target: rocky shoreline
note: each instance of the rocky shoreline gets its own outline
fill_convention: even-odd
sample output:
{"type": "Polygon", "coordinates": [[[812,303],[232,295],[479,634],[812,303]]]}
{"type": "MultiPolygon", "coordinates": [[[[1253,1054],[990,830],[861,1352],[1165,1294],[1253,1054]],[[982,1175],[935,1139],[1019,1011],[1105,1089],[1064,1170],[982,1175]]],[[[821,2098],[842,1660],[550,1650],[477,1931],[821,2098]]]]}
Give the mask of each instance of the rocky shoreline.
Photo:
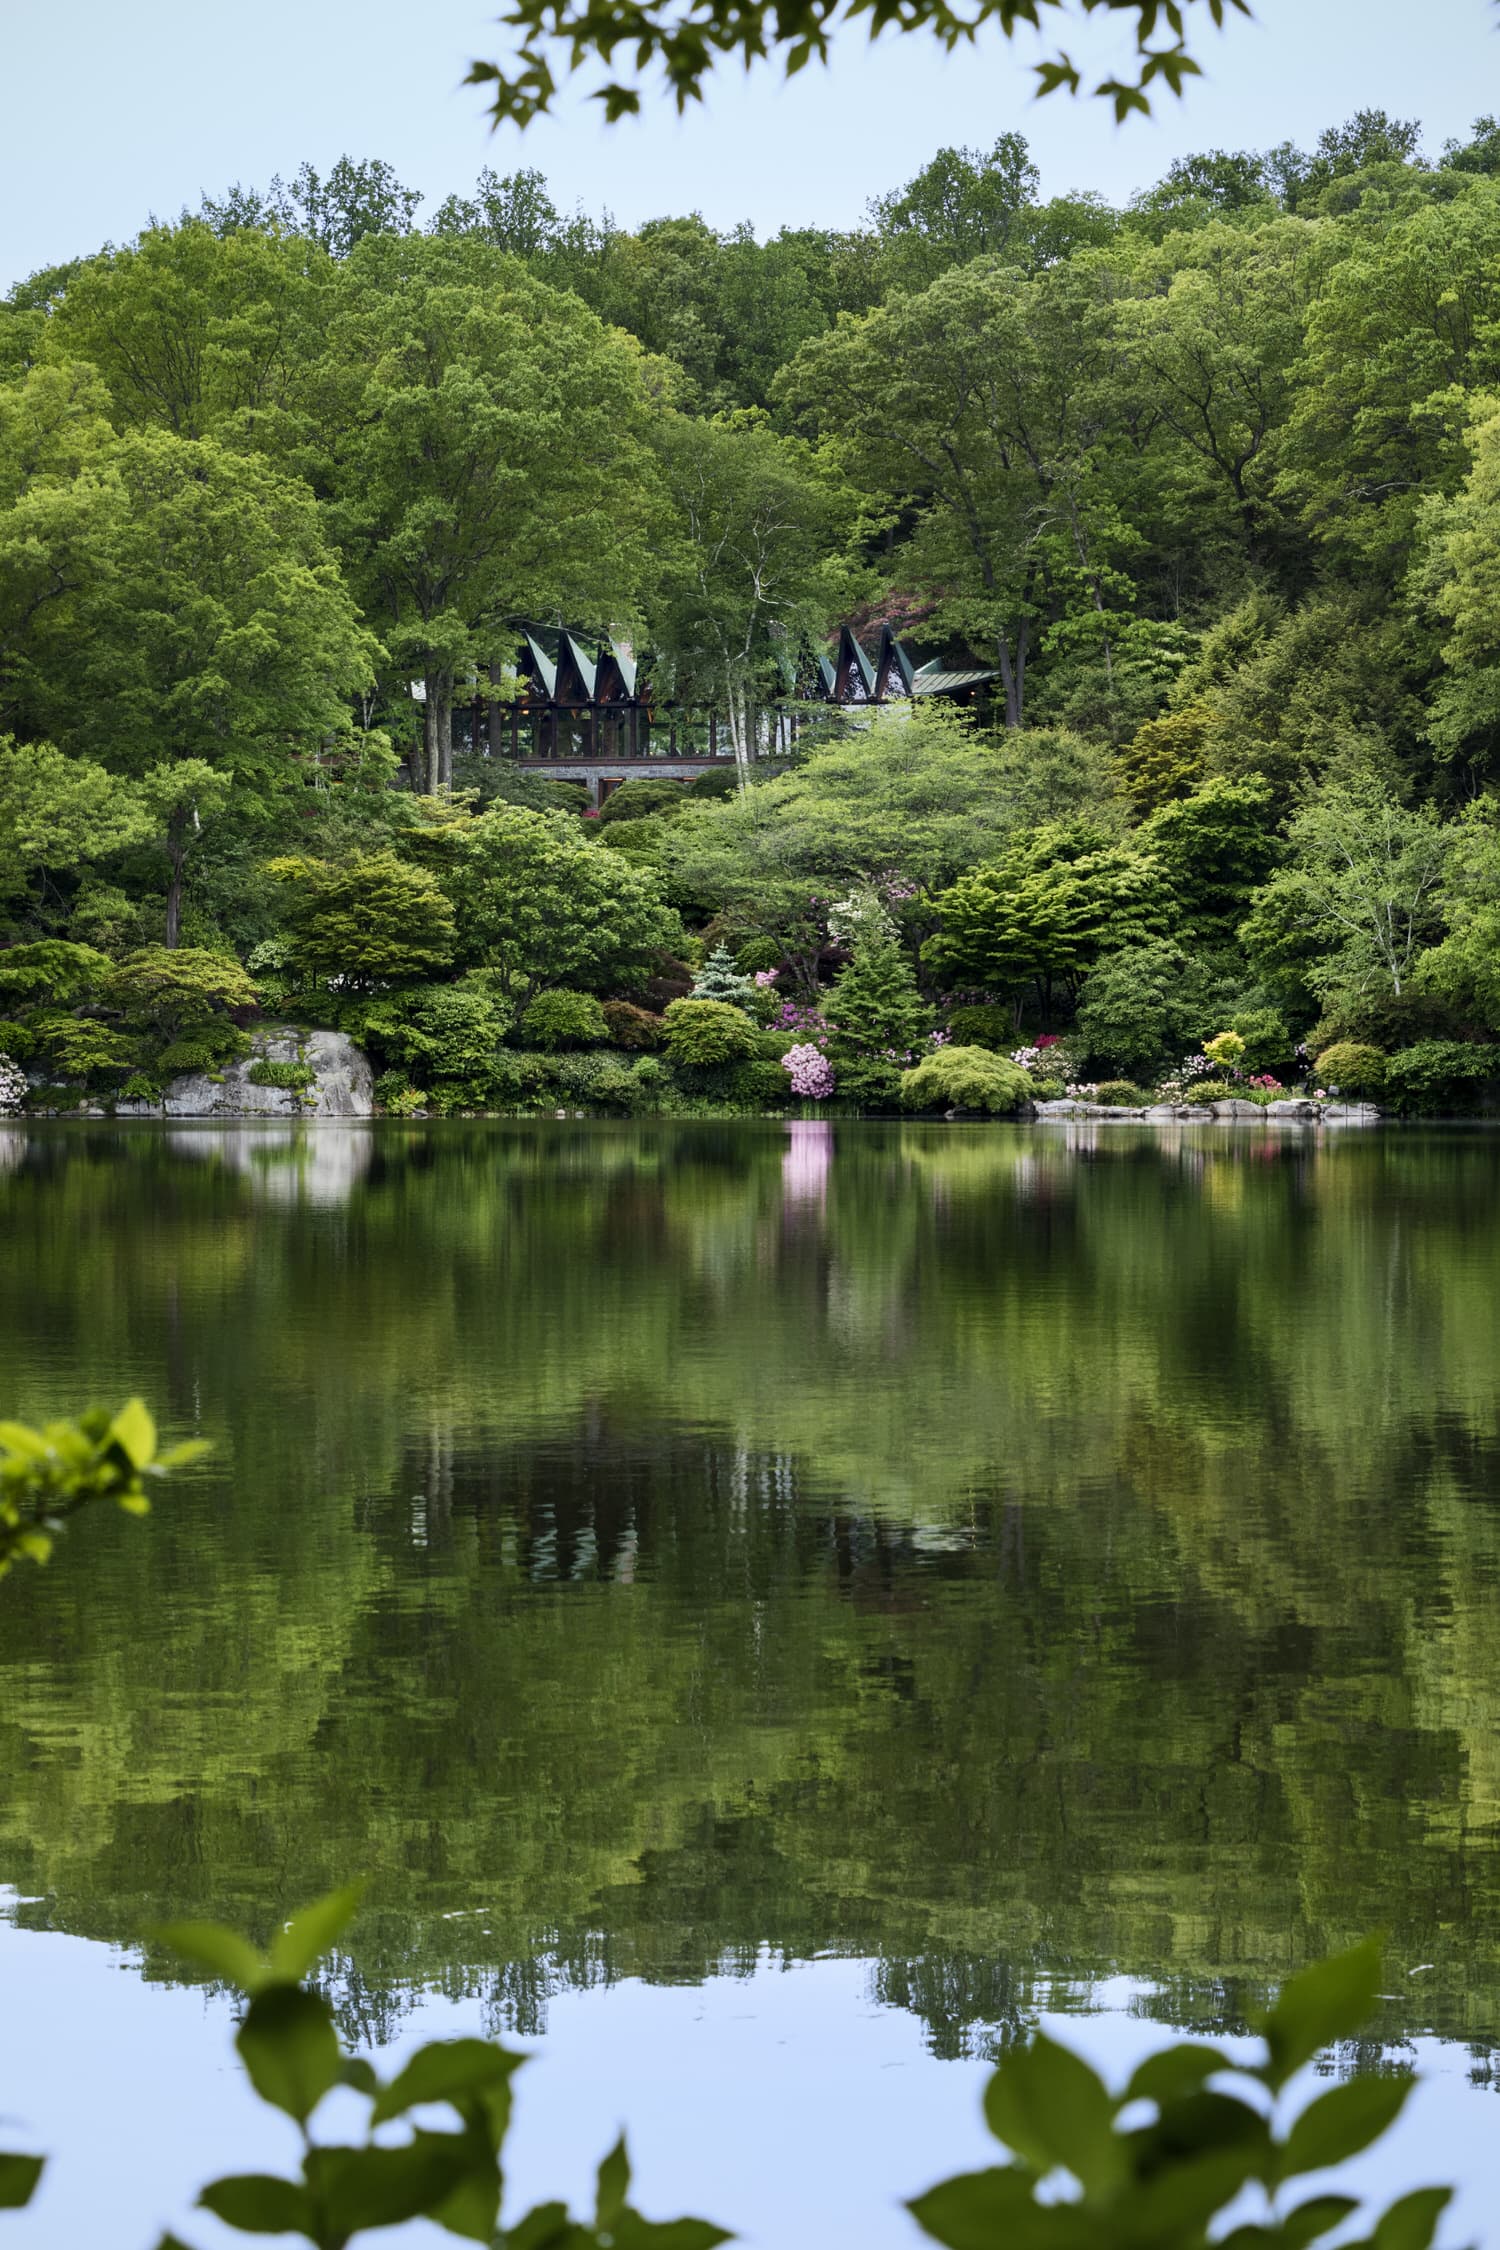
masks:
{"type": "Polygon", "coordinates": [[[1156,1104],[1134,1109],[1067,1099],[1032,1104],[1032,1115],[1039,1121],[1079,1119],[1150,1123],[1261,1122],[1302,1125],[1371,1125],[1380,1121],[1383,1113],[1376,1105],[1291,1098],[1260,1104],[1234,1097],[1211,1103],[1156,1104]]]}

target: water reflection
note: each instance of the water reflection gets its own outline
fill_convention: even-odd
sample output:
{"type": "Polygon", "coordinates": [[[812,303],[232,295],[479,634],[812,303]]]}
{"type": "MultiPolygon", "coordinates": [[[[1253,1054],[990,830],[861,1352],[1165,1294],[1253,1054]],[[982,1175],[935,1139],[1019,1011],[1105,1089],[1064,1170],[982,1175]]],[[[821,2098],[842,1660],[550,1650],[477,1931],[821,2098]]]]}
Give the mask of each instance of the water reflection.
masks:
{"type": "Polygon", "coordinates": [[[1271,1135],[847,1126],[776,1127],[22,1128],[23,1158],[0,1175],[0,1340],[10,1407],[31,1416],[135,1389],[216,1441],[215,1464],[142,1528],[101,1522],[5,1608],[0,1872],[32,1898],[23,1921],[122,1940],[171,1910],[269,1922],[286,1896],[369,1871],[374,1903],[342,1988],[352,2022],[388,2032],[422,1989],[470,1995],[499,2021],[540,2029],[560,1993],[621,1979],[699,1980],[747,1959],[858,1955],[941,2055],[989,2053],[1057,1983],[1124,1971],[1148,1980],[1170,2019],[1231,2027],[1289,1963],[1383,1925],[1396,1949],[1385,2037],[1436,2027],[1487,2057],[1500,2005],[1494,1899],[1500,1819],[1500,1462],[1497,1143],[1481,1135],[1271,1135]]]}

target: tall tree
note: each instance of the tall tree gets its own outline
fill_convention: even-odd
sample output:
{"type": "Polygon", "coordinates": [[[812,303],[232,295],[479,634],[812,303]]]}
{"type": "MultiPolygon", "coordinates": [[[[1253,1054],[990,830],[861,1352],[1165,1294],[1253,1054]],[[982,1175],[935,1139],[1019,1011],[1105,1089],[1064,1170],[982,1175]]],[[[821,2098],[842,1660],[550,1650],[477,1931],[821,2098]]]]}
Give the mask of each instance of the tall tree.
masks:
{"type": "Polygon", "coordinates": [[[653,459],[644,442],[649,400],[639,350],[572,299],[531,279],[517,263],[475,241],[376,237],[357,245],[343,270],[322,375],[319,479],[330,495],[328,516],[366,615],[383,637],[397,681],[421,681],[420,734],[408,753],[414,786],[437,791],[451,784],[454,683],[506,652],[517,620],[561,616],[571,624],[629,619],[650,569],[650,527],[657,502],[653,459]]]}

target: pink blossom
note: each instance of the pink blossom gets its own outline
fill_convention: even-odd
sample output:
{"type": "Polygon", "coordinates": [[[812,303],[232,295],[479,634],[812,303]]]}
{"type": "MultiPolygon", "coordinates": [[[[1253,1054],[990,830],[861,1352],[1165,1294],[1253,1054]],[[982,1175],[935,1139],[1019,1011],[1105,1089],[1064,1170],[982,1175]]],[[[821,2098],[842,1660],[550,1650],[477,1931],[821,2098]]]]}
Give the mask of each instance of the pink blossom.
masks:
{"type": "Polygon", "coordinates": [[[780,972],[778,968],[762,969],[754,973],[754,982],[756,986],[764,989],[772,986],[777,982],[780,972]]]}
{"type": "Polygon", "coordinates": [[[793,1046],[782,1058],[782,1067],[790,1073],[792,1093],[803,1099],[823,1100],[833,1093],[835,1081],[832,1067],[820,1046],[809,1043],[793,1046]]]}

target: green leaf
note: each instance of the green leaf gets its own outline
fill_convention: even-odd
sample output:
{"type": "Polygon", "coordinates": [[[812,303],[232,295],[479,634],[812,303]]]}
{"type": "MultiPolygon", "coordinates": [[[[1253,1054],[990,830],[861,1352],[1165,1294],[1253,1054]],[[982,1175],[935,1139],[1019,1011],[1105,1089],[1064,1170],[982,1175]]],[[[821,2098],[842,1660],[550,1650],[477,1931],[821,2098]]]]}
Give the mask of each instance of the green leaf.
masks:
{"type": "Polygon", "coordinates": [[[0,2155],[0,2209],[18,2209],[29,2203],[44,2168],[45,2159],[34,2156],[5,2153],[0,2155]]]}
{"type": "Polygon", "coordinates": [[[1284,2215],[1281,2224],[1281,2239],[1293,2250],[1303,2250],[1320,2236],[1329,2232],[1358,2208],[1358,2199],[1338,2194],[1327,2194],[1309,2199],[1284,2215]]]}
{"type": "Polygon", "coordinates": [[[146,1934],[186,1960],[252,1995],[266,1981],[267,1965],[260,1953],[240,1934],[222,1925],[205,1921],[181,1921],[151,1927],[146,1934]]]}
{"type": "Polygon", "coordinates": [[[665,2221],[652,2221],[633,2211],[626,2210],[611,2232],[612,2250],[716,2250],[716,2246],[731,2239],[728,2232],[710,2222],[688,2217],[665,2221]]]}
{"type": "Polygon", "coordinates": [[[10,1421],[0,1421],[0,1449],[25,1459],[45,1461],[49,1452],[48,1444],[42,1434],[26,1425],[10,1421]]]}
{"type": "Polygon", "coordinates": [[[475,2166],[475,2145],[467,2135],[419,2135],[402,2147],[318,2147],[309,2152],[306,2163],[309,2186],[320,2207],[340,2234],[351,2235],[364,2228],[398,2224],[432,2211],[475,2166]]]}
{"type": "Polygon", "coordinates": [[[488,2041],[466,2038],[431,2042],[418,2051],[389,2084],[378,2093],[371,2119],[376,2125],[422,2104],[438,2102],[456,2103],[482,2094],[489,2097],[487,2107],[494,2118],[493,2095],[504,2087],[525,2059],[488,2041]]]}
{"type": "Polygon", "coordinates": [[[1304,1971],[1287,1984],[1261,2026],[1271,2054],[1260,2074],[1274,2091],[1324,2047],[1357,2031],[1372,2011],[1379,1991],[1381,1952],[1379,1941],[1372,1939],[1349,1951],[1304,1971]]]}
{"type": "Polygon", "coordinates": [[[1191,2042],[1180,2042],[1149,2057],[1136,2068],[1125,2090],[1123,2101],[1145,2099],[1164,2104],[1199,2090],[1210,2076],[1236,2067],[1230,2057],[1218,2048],[1191,2042]]]}
{"type": "Polygon", "coordinates": [[[157,1437],[155,1424],[143,1401],[138,1397],[127,1402],[114,1417],[109,1430],[109,1441],[120,1446],[136,1470],[144,1467],[156,1457],[157,1437]]]}
{"type": "Polygon", "coordinates": [[[1120,2245],[1141,2245],[1143,2250],[1157,2250],[1157,2245],[1200,2232],[1209,2220],[1221,2212],[1257,2172],[1256,2150],[1248,2143],[1239,2147],[1214,2149],[1205,2153],[1177,2158],[1134,2189],[1128,2198],[1128,2223],[1118,2227],[1120,2245]]]}
{"type": "Polygon", "coordinates": [[[255,2090],[265,2100],[303,2123],[339,2078],[343,2059],[328,2005],[316,1995],[296,1986],[271,1985],[255,1996],[235,2040],[255,2090]]]}
{"type": "Polygon", "coordinates": [[[1431,2187],[1414,2191],[1401,2198],[1386,2211],[1373,2229],[1371,2240],[1375,2250],[1429,2250],[1440,2218],[1452,2198],[1453,2190],[1445,2187],[1431,2187]]]}
{"type": "Polygon", "coordinates": [[[495,2236],[501,2193],[501,2178],[498,2162],[482,2168],[477,2162],[446,2196],[432,2206],[429,2216],[447,2231],[463,2238],[490,2244],[495,2236]]]}
{"type": "Polygon", "coordinates": [[[991,2250],[1036,2210],[1029,2181],[1014,2168],[993,2168],[944,2181],[906,2205],[921,2228],[949,2250],[991,2250]]]}
{"type": "Polygon", "coordinates": [[[339,2075],[339,2083],[348,2086],[369,2097],[377,2097],[380,2090],[380,2081],[371,2064],[363,2057],[348,2057],[342,2062],[339,2075]]]}
{"type": "Polygon", "coordinates": [[[1364,2149],[1395,2121],[1411,2092],[1414,2080],[1404,2076],[1361,2076],[1331,2088],[1302,2111],[1293,2124],[1280,2154],[1280,2175],[1284,2178],[1333,2166],[1364,2149]]]}
{"type": "Polygon", "coordinates": [[[1038,2032],[1028,2046],[1007,2056],[991,2079],[984,2098],[985,2117],[991,2132],[1017,2155],[1044,2173],[1061,2164],[1074,2174],[1091,2193],[1106,2190],[1124,2175],[1125,2160],[1122,2143],[1113,2130],[1115,2107],[1102,2081],[1078,2055],[1038,2032]]]}
{"type": "Polygon", "coordinates": [[[573,2228],[567,2205],[561,2202],[551,2202],[537,2206],[503,2236],[505,2250],[553,2250],[553,2246],[564,2242],[573,2228]]]}
{"type": "Polygon", "coordinates": [[[598,2168],[595,2225],[602,2232],[614,2227],[625,2207],[631,2171],[623,2134],[598,2168]]]}
{"type": "Polygon", "coordinates": [[[273,1937],[269,1957],[273,1974],[290,1982],[300,1981],[334,1942],[353,1918],[363,1893],[364,1884],[357,1883],[326,1895],[298,1913],[273,1937]]]}
{"type": "Polygon", "coordinates": [[[271,2175],[227,2176],[204,2187],[198,2199],[199,2205],[238,2231],[268,2234],[297,2232],[311,2233],[312,2214],[306,2193],[298,2183],[271,2175]]]}

